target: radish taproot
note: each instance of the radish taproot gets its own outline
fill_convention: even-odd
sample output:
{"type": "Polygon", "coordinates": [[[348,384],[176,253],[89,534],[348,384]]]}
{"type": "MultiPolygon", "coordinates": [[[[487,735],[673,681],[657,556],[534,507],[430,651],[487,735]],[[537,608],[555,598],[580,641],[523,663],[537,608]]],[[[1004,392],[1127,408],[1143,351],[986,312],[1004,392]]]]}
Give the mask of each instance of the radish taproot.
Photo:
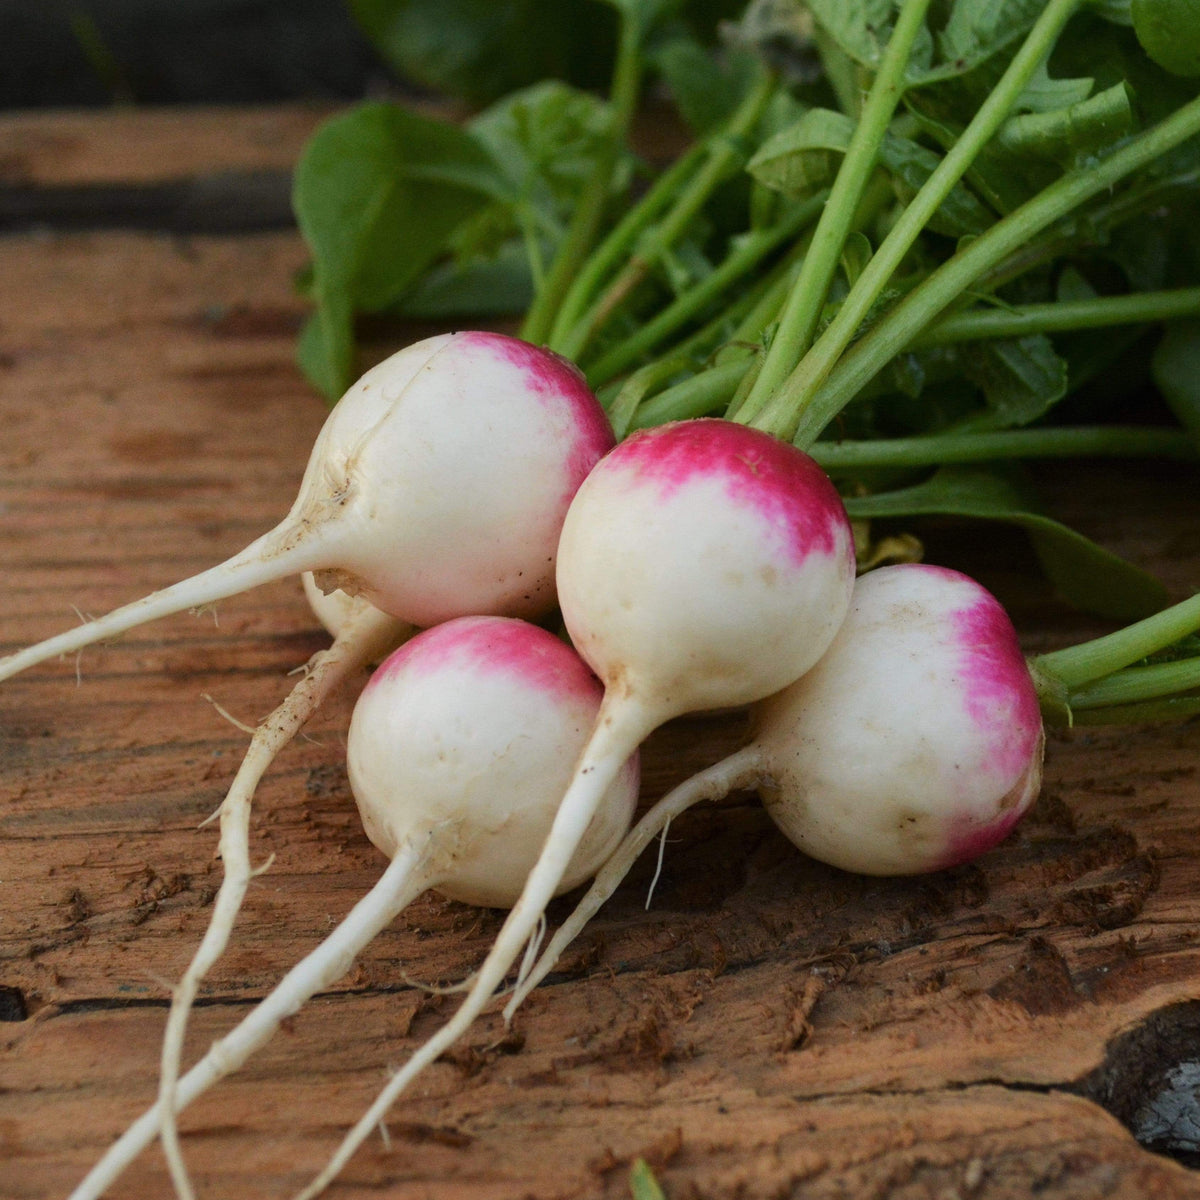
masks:
{"type": "Polygon", "coordinates": [[[1040,785],[1044,736],[1037,695],[1011,623],[998,601],[980,584],[956,571],[919,563],[881,567],[859,579],[844,623],[827,652],[806,675],[756,706],[751,741],[739,750],[676,787],[649,810],[598,875],[588,893],[555,934],[535,968],[523,978],[505,1010],[508,1018],[627,874],[638,855],[685,809],[740,789],[758,789],[772,818],[795,845],[812,857],[847,870],[874,875],[905,875],[939,870],[973,859],[1003,840],[1035,799],[1040,785]]]}
{"type": "MultiPolygon", "coordinates": [[[[601,686],[574,650],[545,630],[512,618],[466,616],[416,635],[381,663],[358,700],[348,735],[348,764],[351,783],[369,837],[392,861],[380,880],[320,946],[289,971],[273,991],[179,1080],[174,1103],[181,1109],[239,1065],[315,992],[345,974],[356,954],[417,896],[428,889],[476,904],[507,907],[516,899],[537,856],[603,699],[601,686]]],[[[600,866],[628,830],[639,788],[636,752],[621,763],[561,878],[563,888],[580,883],[600,866]]],[[[127,1129],[72,1194],[72,1200],[94,1200],[157,1134],[161,1119],[161,1099],[127,1129]]]]}
{"type": "Polygon", "coordinates": [[[252,798],[267,768],[327,697],[355,672],[382,659],[413,633],[413,627],[372,607],[363,597],[350,597],[340,590],[325,595],[306,573],[304,589],[316,616],[336,635],[330,647],[314,656],[290,694],[255,730],[249,747],[217,814],[220,824],[218,851],[224,873],[203,939],[179,982],[174,988],[163,1039],[160,1074],[161,1130],[165,1156],[178,1195],[187,1200],[193,1195],[182,1159],[174,1116],[174,1100],[188,1017],[201,982],[225,950],[255,870],[251,867],[249,830],[252,798]]]}
{"type": "Polygon", "coordinates": [[[125,632],[144,622],[208,604],[291,574],[314,570],[321,588],[360,594],[389,615],[422,627],[459,616],[483,613],[531,617],[553,608],[555,548],[566,508],[583,478],[615,440],[602,409],[573,366],[552,354],[514,338],[474,331],[435,336],[405,348],[367,372],[334,407],[317,437],[293,507],[281,523],[222,564],[0,660],[0,680],[40,662],[125,632]]]}
{"type": "Polygon", "coordinates": [[[817,661],[841,625],[853,587],[855,563],[851,530],[837,491],[809,456],[769,435],[725,420],[679,422],[632,435],[603,458],[581,486],[567,514],[558,551],[557,585],[563,617],[573,643],[604,684],[604,701],[538,860],[463,1003],[454,1015],[392,1078],[302,1197],[322,1191],[411,1080],[468,1029],[531,937],[597,807],[625,759],[660,724],[683,713],[753,703],[789,684],[817,661]]]}

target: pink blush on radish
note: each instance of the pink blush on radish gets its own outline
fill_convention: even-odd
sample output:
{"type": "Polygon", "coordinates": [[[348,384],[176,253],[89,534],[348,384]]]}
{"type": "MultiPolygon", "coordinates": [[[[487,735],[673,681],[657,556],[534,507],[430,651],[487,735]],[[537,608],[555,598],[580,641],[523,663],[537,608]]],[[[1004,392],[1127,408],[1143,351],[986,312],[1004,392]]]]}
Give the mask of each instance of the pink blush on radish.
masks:
{"type": "MultiPolygon", "coordinates": [[[[945,858],[936,869],[945,869],[971,861],[1003,842],[1017,825],[1037,796],[1041,779],[1041,749],[1029,760],[1027,769],[1015,785],[998,803],[996,816],[989,822],[980,823],[964,816],[953,822],[947,834],[947,847],[945,858]]],[[[1039,730],[1039,741],[1043,737],[1039,730]]]]}
{"type": "Polygon", "coordinates": [[[536,691],[566,699],[582,699],[598,704],[603,692],[599,681],[565,644],[546,631],[511,618],[484,617],[463,617],[441,624],[416,636],[392,653],[375,672],[365,688],[377,687],[409,671],[424,675],[441,674],[458,662],[477,675],[503,675],[516,682],[524,682],[536,691]]]}
{"type": "Polygon", "coordinates": [[[963,704],[972,721],[990,736],[994,750],[989,765],[998,774],[1013,777],[1022,772],[1041,733],[1041,717],[1035,690],[1009,618],[997,601],[985,595],[974,604],[950,614],[961,653],[960,667],[967,685],[963,693],[963,704]]]}
{"type": "Polygon", "coordinates": [[[579,369],[569,359],[519,339],[485,331],[471,331],[460,336],[523,373],[525,385],[531,394],[542,398],[557,409],[565,405],[572,418],[577,446],[567,462],[572,495],[596,461],[614,447],[615,437],[603,411],[579,369]]]}
{"type": "Polygon", "coordinates": [[[717,481],[731,502],[761,517],[786,548],[791,561],[800,566],[813,551],[832,557],[840,551],[846,528],[845,510],[835,488],[812,459],[771,435],[727,420],[697,419],[634,434],[611,453],[614,462],[633,471],[637,479],[653,485],[666,500],[688,486],[705,481],[717,481]]]}

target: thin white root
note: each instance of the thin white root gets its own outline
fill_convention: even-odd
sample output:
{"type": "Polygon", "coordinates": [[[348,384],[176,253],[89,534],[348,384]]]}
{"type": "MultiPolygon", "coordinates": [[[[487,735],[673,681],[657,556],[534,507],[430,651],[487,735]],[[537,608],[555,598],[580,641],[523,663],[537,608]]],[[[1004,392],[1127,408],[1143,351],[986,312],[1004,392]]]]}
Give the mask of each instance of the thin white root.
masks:
{"type": "Polygon", "coordinates": [[[659,837],[659,845],[655,872],[651,880],[644,905],[644,911],[649,911],[656,886],[661,875],[664,862],[666,842],[670,826],[670,816],[664,820],[659,837]]]}
{"type": "Polygon", "coordinates": [[[641,853],[660,833],[664,834],[671,821],[696,803],[719,799],[738,789],[755,786],[762,770],[759,750],[751,744],[684,781],[660,799],[627,835],[605,864],[575,909],[556,932],[532,972],[519,984],[503,1011],[506,1022],[527,996],[553,968],[562,954],[621,883],[641,853]]]}
{"type": "Polygon", "coordinates": [[[234,716],[208,693],[201,693],[201,698],[208,702],[221,717],[236,728],[248,734],[254,735],[260,727],[248,725],[234,716]]]}
{"type": "Polygon", "coordinates": [[[224,866],[224,876],[204,938],[174,992],[163,1040],[160,1073],[160,1103],[163,1149],[178,1200],[194,1200],[194,1193],[187,1175],[174,1116],[176,1109],[175,1096],[188,1017],[202,979],[224,952],[251,879],[268,869],[274,856],[257,869],[250,866],[249,827],[252,798],[260,780],[275,758],[333,690],[362,666],[390,650],[411,632],[411,627],[372,608],[364,608],[327,650],[318,655],[311,670],[298,682],[284,702],[257,728],[247,729],[206,696],[222,716],[254,735],[251,744],[218,813],[221,822],[218,852],[224,866]]]}
{"type": "Polygon", "coordinates": [[[537,960],[537,956],[547,931],[547,922],[544,912],[539,917],[537,925],[526,946],[521,965],[518,972],[515,986],[519,987],[521,982],[528,976],[537,960]]]}
{"type": "MultiPolygon", "coordinates": [[[[426,846],[402,849],[370,892],[354,906],[342,923],[313,951],[285,975],[278,985],[231,1031],[212,1045],[206,1055],[179,1080],[170,1092],[176,1114],[223,1077],[235,1070],[273,1035],[283,1020],[297,1011],[313,994],[345,975],[357,954],[430,884],[422,868],[426,846]]],[[[154,1141],[162,1123],[162,1091],[157,1101],[124,1132],[71,1194],[68,1200],[97,1200],[137,1155],[154,1141]]]]}
{"type": "Polygon", "coordinates": [[[116,637],[146,622],[184,611],[199,604],[210,603],[328,562],[334,556],[339,532],[334,523],[299,529],[290,517],[225,562],[41,642],[0,659],[0,681],[32,666],[116,637]]]}
{"type": "Polygon", "coordinates": [[[413,1054],[407,1063],[390,1080],[345,1138],[325,1167],[293,1200],[311,1200],[325,1190],[360,1146],[368,1138],[409,1083],[465,1033],[486,1006],[534,932],[603,796],[628,758],[655,724],[626,698],[623,708],[602,706],[591,737],[582,754],[573,779],[561,803],[539,859],[529,875],[521,895],[510,912],[476,978],[475,984],[451,1019],[413,1054]]]}
{"type": "Polygon", "coordinates": [[[415,990],[421,991],[431,995],[442,995],[466,992],[474,983],[477,973],[473,971],[464,979],[456,983],[443,985],[429,984],[412,978],[405,971],[401,970],[399,976],[401,982],[415,990]]]}

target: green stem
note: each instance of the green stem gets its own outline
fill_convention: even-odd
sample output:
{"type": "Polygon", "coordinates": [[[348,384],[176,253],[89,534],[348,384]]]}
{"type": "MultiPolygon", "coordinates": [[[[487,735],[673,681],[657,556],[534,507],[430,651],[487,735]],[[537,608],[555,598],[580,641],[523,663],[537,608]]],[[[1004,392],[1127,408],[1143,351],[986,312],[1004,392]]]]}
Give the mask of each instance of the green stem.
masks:
{"type": "Polygon", "coordinates": [[[1068,702],[1072,711],[1144,702],[1159,699],[1200,687],[1200,657],[1182,660],[1127,668],[1070,693],[1068,702]]]}
{"type": "MultiPolygon", "coordinates": [[[[944,263],[904,298],[844,355],[818,392],[792,412],[789,431],[802,449],[812,443],[836,413],[892,358],[911,343],[932,321],[978,280],[980,276],[1055,221],[1200,132],[1200,97],[1189,101],[1164,120],[1090,167],[1065,175],[998,222],[944,263]]],[[[790,378],[786,391],[793,395],[790,378]]]]}
{"type": "Polygon", "coordinates": [[[549,273],[534,299],[520,330],[520,337],[536,344],[544,343],[548,337],[560,305],[571,284],[578,274],[596,237],[609,197],[613,177],[637,103],[641,77],[641,22],[623,14],[611,93],[612,121],[610,135],[590,174],[549,273]]]}
{"type": "Polygon", "coordinates": [[[764,330],[776,317],[784,301],[800,257],[806,249],[806,236],[773,271],[722,317],[677,346],[672,353],[672,357],[693,357],[722,337],[724,342],[712,356],[712,365],[668,389],[641,405],[630,422],[630,429],[649,427],[667,422],[712,414],[727,405],[754,354],[754,348],[761,340],[764,330]],[[723,334],[725,319],[737,319],[738,323],[732,334],[723,334]]]}
{"type": "Polygon", "coordinates": [[[876,251],[829,326],[785,382],[777,378],[761,404],[738,415],[740,420],[791,437],[801,416],[837,363],[871,308],[926,225],[1011,110],[1037,68],[1052,49],[1063,26],[1077,7],[1080,0],[1050,0],[1002,77],[963,132],[913,198],[876,251]]]}
{"type": "Polygon", "coordinates": [[[706,152],[705,143],[697,142],[671,164],[655,181],[637,203],[630,208],[586,261],[569,288],[554,321],[547,343],[551,349],[559,350],[565,338],[584,312],[604,280],[624,258],[644,229],[658,217],[674,198],[684,180],[690,175],[706,152]]]}
{"type": "Polygon", "coordinates": [[[862,194],[877,161],[880,147],[904,89],[904,78],[914,40],[921,29],[930,0],[905,0],[883,55],[876,76],[835,179],[811,247],[784,310],[778,330],[743,405],[739,406],[738,420],[746,421],[758,414],[810,346],[862,194]]]}
{"type": "Polygon", "coordinates": [[[1116,632],[1085,643],[1031,658],[1031,669],[1036,677],[1043,676],[1071,692],[1103,677],[1124,669],[1200,629],[1200,593],[1116,632]]]}
{"type": "Polygon", "coordinates": [[[1083,710],[1071,714],[1070,724],[1077,726],[1088,726],[1118,724],[1138,725],[1159,721],[1178,721],[1200,714],[1200,696],[1174,696],[1141,703],[1083,710]]]}
{"type": "Polygon", "coordinates": [[[1021,337],[1039,333],[1049,333],[1169,320],[1200,314],[1200,287],[1133,293],[1125,295],[1036,304],[1010,308],[973,309],[940,320],[912,342],[910,348],[918,349],[984,339],[1021,337]]]}
{"type": "Polygon", "coordinates": [[[745,156],[744,139],[752,132],[776,87],[775,77],[767,75],[749,93],[721,133],[706,140],[705,161],[655,230],[648,232],[644,243],[630,257],[621,271],[569,331],[560,338],[556,350],[577,362],[591,340],[614,310],[648,274],[654,262],[677,241],[716,188],[736,169],[745,156]]]}
{"type": "Polygon", "coordinates": [[[632,429],[645,428],[670,421],[687,419],[712,413],[726,404],[746,370],[746,358],[743,356],[701,372],[691,378],[663,391],[639,407],[630,425],[632,429]]]}
{"type": "Polygon", "coordinates": [[[1116,227],[1168,202],[1168,193],[1193,189],[1200,178],[1200,171],[1189,171],[1181,175],[1140,181],[1125,191],[1080,213],[1079,219],[1023,244],[976,280],[974,287],[980,294],[989,295],[1008,282],[1039,267],[1078,252],[1101,245],[1116,227]]]}
{"type": "Polygon", "coordinates": [[[825,197],[821,195],[795,206],[773,227],[748,234],[714,271],[645,324],[634,334],[605,355],[586,371],[590,384],[596,387],[619,375],[640,357],[688,322],[786,240],[794,236],[819,213],[825,197]]]}
{"type": "Polygon", "coordinates": [[[816,442],[808,452],[828,472],[875,468],[922,467],[1013,459],[1097,457],[1130,457],[1163,458],[1194,461],[1198,452],[1188,435],[1175,430],[1130,426],[1100,426],[1092,427],[1058,427],[967,433],[952,433],[860,441],[816,442]]]}
{"type": "Polygon", "coordinates": [[[725,361],[729,356],[743,356],[746,352],[748,343],[757,339],[766,323],[777,313],[783,294],[780,290],[772,305],[772,292],[779,289],[794,266],[800,247],[794,247],[779,263],[736,297],[706,323],[674,346],[671,353],[699,360],[712,356],[715,362],[725,361]]]}
{"type": "Polygon", "coordinates": [[[687,368],[688,360],[676,358],[659,359],[642,367],[627,378],[608,408],[610,422],[617,439],[623,439],[638,408],[647,393],[667,379],[687,368]]]}

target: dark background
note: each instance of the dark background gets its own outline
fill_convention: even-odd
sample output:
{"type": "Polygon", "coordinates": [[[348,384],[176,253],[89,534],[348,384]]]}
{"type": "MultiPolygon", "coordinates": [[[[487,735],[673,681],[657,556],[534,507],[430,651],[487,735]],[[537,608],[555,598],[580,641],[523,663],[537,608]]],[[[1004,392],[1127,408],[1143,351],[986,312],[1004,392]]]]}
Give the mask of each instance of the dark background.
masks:
{"type": "Polygon", "coordinates": [[[145,104],[266,102],[296,98],[352,99],[386,86],[388,73],[339,0],[0,0],[0,107],[96,106],[122,102],[145,104]]]}

